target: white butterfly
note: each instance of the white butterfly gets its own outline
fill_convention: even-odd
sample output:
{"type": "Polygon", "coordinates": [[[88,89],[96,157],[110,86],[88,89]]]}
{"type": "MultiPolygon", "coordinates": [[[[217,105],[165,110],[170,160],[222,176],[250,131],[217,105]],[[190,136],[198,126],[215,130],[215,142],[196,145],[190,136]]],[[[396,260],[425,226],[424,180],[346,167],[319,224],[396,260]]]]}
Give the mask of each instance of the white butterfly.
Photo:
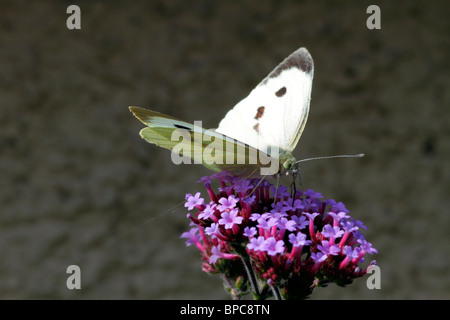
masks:
{"type": "Polygon", "coordinates": [[[298,163],[292,155],[305,126],[308,116],[314,68],[312,57],[305,48],[300,48],[291,54],[280,64],[245,98],[226,114],[215,131],[205,129],[164,114],[137,107],[130,107],[131,112],[141,121],[148,126],[140,131],[140,135],[149,142],[171,150],[174,154],[181,153],[215,171],[227,170],[241,175],[270,174],[280,174],[287,173],[296,176],[298,172],[298,163]],[[267,170],[269,164],[276,163],[275,170],[267,170]]]}

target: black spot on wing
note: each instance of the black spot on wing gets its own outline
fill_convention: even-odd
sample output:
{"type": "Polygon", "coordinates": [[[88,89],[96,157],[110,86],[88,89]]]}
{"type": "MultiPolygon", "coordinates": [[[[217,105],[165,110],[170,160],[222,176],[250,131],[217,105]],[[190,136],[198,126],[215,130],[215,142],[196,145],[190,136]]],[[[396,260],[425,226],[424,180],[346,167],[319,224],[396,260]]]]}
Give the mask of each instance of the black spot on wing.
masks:
{"type": "Polygon", "coordinates": [[[281,97],[285,95],[287,91],[286,87],[283,87],[279,89],[275,94],[277,97],[281,97]]]}
{"type": "Polygon", "coordinates": [[[175,124],[174,123],[174,127],[178,128],[179,129],[184,129],[190,131],[191,131],[191,129],[187,127],[181,125],[175,124]]]}
{"type": "Polygon", "coordinates": [[[257,110],[257,114],[255,115],[254,119],[259,120],[264,114],[265,107],[264,106],[260,106],[257,110]]]}

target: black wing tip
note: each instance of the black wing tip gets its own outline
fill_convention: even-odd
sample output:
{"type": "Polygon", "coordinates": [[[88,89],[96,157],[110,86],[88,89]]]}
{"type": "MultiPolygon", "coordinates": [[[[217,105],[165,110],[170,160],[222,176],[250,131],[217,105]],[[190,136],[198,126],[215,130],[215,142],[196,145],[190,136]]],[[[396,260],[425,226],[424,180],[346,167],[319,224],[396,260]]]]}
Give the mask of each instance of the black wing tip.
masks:
{"type": "Polygon", "coordinates": [[[313,72],[314,65],[312,57],[307,49],[303,47],[301,47],[293,53],[287,58],[287,60],[292,59],[291,63],[295,63],[302,71],[309,74],[313,72]]]}
{"type": "Polygon", "coordinates": [[[282,71],[291,69],[292,68],[297,68],[301,70],[307,74],[312,75],[313,73],[314,65],[313,60],[309,52],[306,48],[302,47],[295,51],[291,54],[282,62],[269,74],[268,78],[274,78],[280,75],[282,71]]]}

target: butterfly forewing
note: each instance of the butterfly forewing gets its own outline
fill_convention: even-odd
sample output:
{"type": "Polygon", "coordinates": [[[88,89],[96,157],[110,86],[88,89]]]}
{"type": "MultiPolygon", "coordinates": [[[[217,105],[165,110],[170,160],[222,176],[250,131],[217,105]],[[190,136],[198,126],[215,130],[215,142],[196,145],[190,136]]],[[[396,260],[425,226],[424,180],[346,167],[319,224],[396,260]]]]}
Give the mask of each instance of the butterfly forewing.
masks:
{"type": "MultiPolygon", "coordinates": [[[[313,74],[313,61],[308,51],[304,48],[300,48],[289,56],[279,65],[244,99],[228,112],[217,128],[218,132],[246,143],[265,152],[270,147],[276,147],[280,150],[293,151],[301,135],[308,116],[313,74]]],[[[277,157],[278,154],[271,154],[277,157]]]]}
{"type": "Polygon", "coordinates": [[[131,107],[130,110],[143,122],[149,126],[140,131],[140,136],[147,141],[160,147],[166,148],[177,155],[171,155],[181,162],[188,163],[202,164],[209,169],[216,171],[226,170],[244,176],[260,175],[260,167],[269,166],[273,158],[263,152],[241,142],[230,138],[214,131],[205,129],[163,114],[136,107],[131,107]],[[182,156],[186,159],[181,160],[182,156]]]}

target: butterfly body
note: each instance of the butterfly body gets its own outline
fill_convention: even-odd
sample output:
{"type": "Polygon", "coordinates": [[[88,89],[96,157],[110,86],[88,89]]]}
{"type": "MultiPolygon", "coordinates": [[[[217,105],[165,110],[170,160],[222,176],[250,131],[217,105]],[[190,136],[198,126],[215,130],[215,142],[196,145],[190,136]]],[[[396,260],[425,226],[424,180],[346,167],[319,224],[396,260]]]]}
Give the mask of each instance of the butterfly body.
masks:
{"type": "Polygon", "coordinates": [[[173,154],[180,154],[215,171],[227,170],[236,174],[247,175],[268,175],[289,173],[294,176],[298,174],[297,163],[292,154],[304,129],[308,115],[313,75],[313,61],[308,51],[304,48],[300,48],[290,55],[280,64],[223,118],[216,130],[206,130],[200,125],[188,123],[170,116],[153,111],[137,107],[130,107],[131,112],[148,127],[141,130],[140,134],[146,141],[171,150],[173,154]]]}

